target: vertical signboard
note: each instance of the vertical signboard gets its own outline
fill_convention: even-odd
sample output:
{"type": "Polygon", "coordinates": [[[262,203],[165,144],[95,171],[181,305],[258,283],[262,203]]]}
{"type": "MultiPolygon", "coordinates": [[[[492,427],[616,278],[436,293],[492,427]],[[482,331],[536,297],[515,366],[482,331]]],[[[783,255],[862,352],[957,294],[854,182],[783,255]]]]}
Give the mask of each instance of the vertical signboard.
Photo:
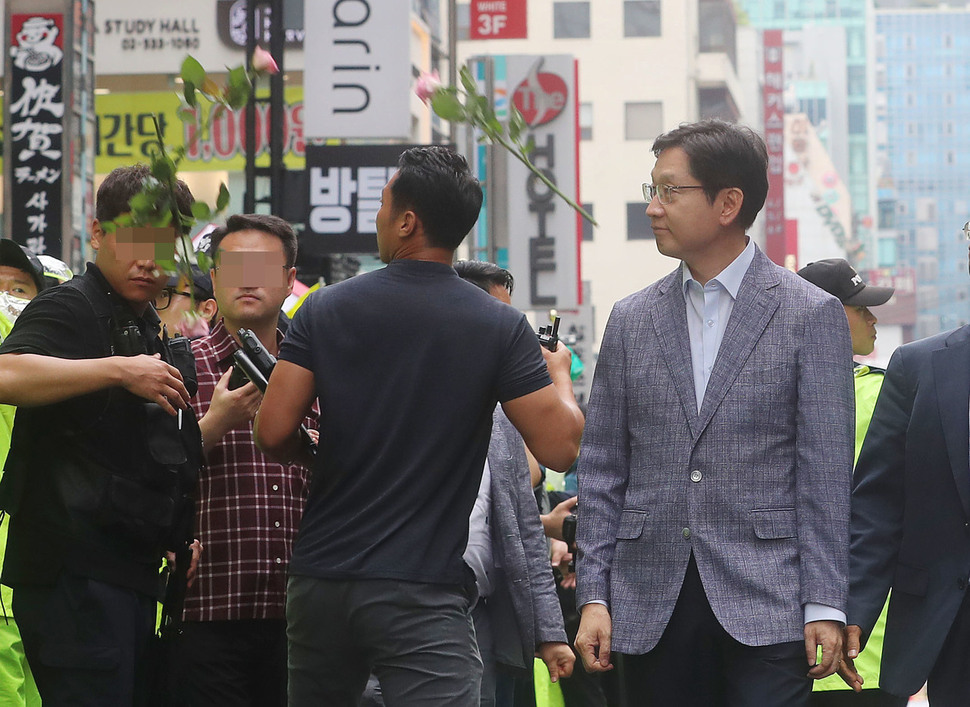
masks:
{"type": "Polygon", "coordinates": [[[777,264],[784,265],[789,254],[785,230],[784,187],[784,100],[783,43],[781,30],[764,30],[763,35],[764,77],[763,94],[764,128],[769,163],[768,168],[769,189],[765,206],[766,255],[777,264]]]}
{"type": "Polygon", "coordinates": [[[6,65],[7,87],[5,106],[6,144],[5,181],[8,185],[6,203],[7,235],[38,254],[48,252],[60,258],[62,249],[63,212],[65,95],[63,90],[65,77],[65,13],[10,13],[8,22],[10,49],[6,65]]]}
{"type": "Polygon", "coordinates": [[[410,2],[379,2],[375,0],[315,0],[305,4],[305,34],[316,39],[304,46],[305,133],[310,138],[408,139],[411,132],[410,94],[412,81],[411,72],[410,41],[411,35],[410,2]]]}
{"type": "Polygon", "coordinates": [[[482,39],[522,39],[527,38],[527,0],[471,0],[470,7],[470,17],[469,38],[473,40],[482,39]]]}
{"type": "MultiPolygon", "coordinates": [[[[575,212],[540,179],[517,160],[509,160],[507,167],[506,192],[509,268],[518,282],[512,297],[513,305],[521,309],[576,308],[580,299],[579,250],[579,223],[575,212]]],[[[539,56],[496,57],[495,62],[503,61],[511,101],[523,116],[534,144],[531,160],[563,193],[576,199],[578,187],[578,155],[576,93],[576,63],[573,57],[565,55],[539,56]]]]}
{"type": "Polygon", "coordinates": [[[396,171],[399,155],[413,145],[360,145],[338,146],[309,145],[306,149],[306,165],[309,187],[306,229],[301,236],[300,252],[316,255],[346,253],[377,253],[376,216],[379,209],[383,188],[396,171]]]}

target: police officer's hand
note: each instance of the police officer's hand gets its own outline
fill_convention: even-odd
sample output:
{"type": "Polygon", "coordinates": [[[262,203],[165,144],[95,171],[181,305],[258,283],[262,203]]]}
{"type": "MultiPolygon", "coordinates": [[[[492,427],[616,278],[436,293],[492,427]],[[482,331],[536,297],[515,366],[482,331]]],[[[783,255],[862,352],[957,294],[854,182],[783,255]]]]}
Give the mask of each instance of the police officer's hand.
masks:
{"type": "Polygon", "coordinates": [[[176,368],[160,360],[160,354],[126,357],[118,357],[121,370],[123,387],[135,395],[156,403],[172,416],[177,415],[177,409],[184,409],[188,407],[190,397],[185,387],[180,373],[176,368]]]}
{"type": "Polygon", "coordinates": [[[251,381],[232,391],[228,386],[232,371],[231,367],[220,379],[214,389],[209,409],[200,421],[200,426],[207,446],[217,442],[231,430],[245,427],[254,419],[263,396],[251,381]]]}

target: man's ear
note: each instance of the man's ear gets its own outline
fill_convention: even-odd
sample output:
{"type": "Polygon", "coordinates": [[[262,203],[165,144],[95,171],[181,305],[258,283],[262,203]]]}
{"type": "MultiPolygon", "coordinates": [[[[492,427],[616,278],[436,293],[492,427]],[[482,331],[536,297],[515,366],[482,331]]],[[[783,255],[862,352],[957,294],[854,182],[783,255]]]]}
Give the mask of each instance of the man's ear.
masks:
{"type": "Polygon", "coordinates": [[[401,214],[398,229],[400,237],[405,238],[414,235],[420,228],[420,221],[415,213],[410,210],[406,210],[401,214]]]}
{"type": "Polygon", "coordinates": [[[721,200],[721,211],[719,215],[719,220],[722,226],[729,226],[735,222],[743,204],[744,196],[743,191],[737,187],[730,187],[721,191],[719,197],[721,200]]]}
{"type": "Polygon", "coordinates": [[[90,240],[92,248],[96,251],[100,249],[103,239],[106,235],[98,219],[93,219],[91,227],[91,235],[90,240]]]}
{"type": "Polygon", "coordinates": [[[206,321],[211,322],[218,311],[218,305],[216,300],[211,298],[197,302],[196,310],[206,321]]]}

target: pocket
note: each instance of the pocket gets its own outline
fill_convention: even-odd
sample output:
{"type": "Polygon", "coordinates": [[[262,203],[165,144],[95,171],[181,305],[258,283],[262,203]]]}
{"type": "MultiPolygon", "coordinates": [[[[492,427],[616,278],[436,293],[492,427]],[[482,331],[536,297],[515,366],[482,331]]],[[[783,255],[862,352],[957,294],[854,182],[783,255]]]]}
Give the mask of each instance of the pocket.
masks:
{"type": "Polygon", "coordinates": [[[639,538],[642,534],[644,525],[649,515],[649,511],[639,510],[624,510],[621,516],[619,528],[616,535],[617,539],[631,540],[639,538]]]}
{"type": "Polygon", "coordinates": [[[791,379],[790,367],[787,363],[764,367],[752,365],[744,368],[740,374],[738,380],[743,385],[759,386],[774,385],[791,379]]]}
{"type": "Polygon", "coordinates": [[[749,511],[755,536],[760,539],[766,540],[792,538],[796,536],[796,513],[794,508],[786,509],[760,509],[749,511]]]}

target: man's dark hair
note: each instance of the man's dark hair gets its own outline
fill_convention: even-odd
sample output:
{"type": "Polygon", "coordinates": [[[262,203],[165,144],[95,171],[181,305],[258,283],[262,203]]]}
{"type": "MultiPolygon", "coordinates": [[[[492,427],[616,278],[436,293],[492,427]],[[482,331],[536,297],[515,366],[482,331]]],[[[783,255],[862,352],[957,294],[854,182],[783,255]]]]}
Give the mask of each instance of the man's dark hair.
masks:
{"type": "Polygon", "coordinates": [[[454,267],[460,277],[470,282],[490,294],[493,286],[499,286],[507,290],[511,296],[514,286],[514,278],[510,272],[492,263],[484,261],[472,261],[462,260],[455,263],[454,267]]]}
{"type": "Polygon", "coordinates": [[[413,211],[421,221],[430,245],[454,251],[474,225],[480,212],[483,196],[481,186],[471,173],[464,157],[443,146],[434,145],[411,148],[399,157],[397,177],[390,187],[395,210],[399,213],[402,208],[413,211]]]}
{"type": "MultiPolygon", "coordinates": [[[[112,221],[122,214],[130,211],[130,201],[132,197],[141,192],[146,178],[151,176],[150,168],[142,163],[130,166],[118,167],[109,173],[98,189],[96,199],[96,219],[102,223],[112,221]]],[[[176,204],[182,214],[192,217],[191,207],[195,200],[188,187],[182,180],[176,180],[176,204]]],[[[188,233],[188,229],[182,229],[184,233],[188,233]]]]}
{"type": "Polygon", "coordinates": [[[295,266],[298,250],[297,237],[291,225],[283,219],[276,216],[264,214],[237,214],[229,217],[225,225],[213,231],[210,235],[209,253],[214,259],[218,259],[219,248],[224,238],[232,233],[247,230],[254,230],[264,232],[277,237],[282,242],[285,258],[285,262],[287,269],[295,266]]]}
{"type": "Polygon", "coordinates": [[[708,200],[712,205],[721,189],[736,187],[743,191],[744,199],[736,220],[737,224],[746,229],[750,226],[763,206],[768,192],[768,158],[765,144],[761,137],[748,127],[730,123],[717,119],[685,124],[656,138],[652,150],[657,158],[663,150],[674,147],[680,147],[688,156],[691,175],[701,183],[708,200]]]}

